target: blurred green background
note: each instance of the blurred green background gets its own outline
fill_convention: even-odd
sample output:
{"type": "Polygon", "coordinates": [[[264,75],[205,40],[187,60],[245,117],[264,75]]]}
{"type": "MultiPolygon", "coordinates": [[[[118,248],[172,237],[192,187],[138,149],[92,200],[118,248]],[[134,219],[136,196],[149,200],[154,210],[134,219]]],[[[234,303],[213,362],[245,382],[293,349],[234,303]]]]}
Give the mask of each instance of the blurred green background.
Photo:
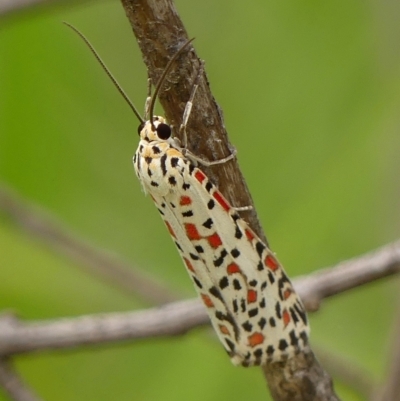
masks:
{"type": "MultiPolygon", "coordinates": [[[[328,2],[209,0],[198,1],[176,0],[176,6],[201,57],[205,60],[212,89],[224,113],[225,121],[269,241],[291,276],[306,274],[383,245],[399,237],[400,68],[398,2],[343,0],[328,2]]],[[[81,41],[60,22],[64,20],[76,25],[89,38],[141,111],[146,95],[146,73],[140,53],[119,1],[98,1],[59,7],[41,7],[0,19],[0,179],[18,191],[24,198],[42,206],[81,236],[139,266],[184,298],[195,294],[178,255],[149,197],[144,197],[130,162],[137,145],[137,121],[81,41]]],[[[215,400],[268,399],[260,369],[233,368],[221,347],[205,330],[195,330],[183,337],[17,357],[17,369],[45,400],[192,400],[215,400]]],[[[0,309],[13,309],[26,320],[143,308],[143,303],[85,273],[0,217],[0,309]]],[[[392,322],[398,299],[399,280],[392,277],[326,300],[321,310],[311,317],[313,343],[367,369],[378,382],[385,379],[392,322]]],[[[350,401],[363,398],[337,379],[336,388],[343,398],[350,401]]],[[[7,398],[0,392],[0,401],[7,398]]]]}

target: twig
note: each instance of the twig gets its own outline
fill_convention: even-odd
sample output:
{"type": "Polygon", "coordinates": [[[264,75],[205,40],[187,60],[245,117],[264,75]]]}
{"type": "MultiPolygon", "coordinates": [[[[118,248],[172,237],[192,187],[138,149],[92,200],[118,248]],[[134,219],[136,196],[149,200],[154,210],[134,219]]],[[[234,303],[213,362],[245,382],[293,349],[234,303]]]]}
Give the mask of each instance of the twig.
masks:
{"type": "Polygon", "coordinates": [[[14,401],[39,401],[42,400],[31,391],[21,379],[12,367],[10,362],[5,358],[0,358],[0,385],[6,392],[14,401]]]}
{"type": "Polygon", "coordinates": [[[33,237],[42,241],[53,250],[69,258],[78,265],[91,273],[101,277],[107,283],[112,284],[134,296],[138,297],[152,305],[170,302],[178,299],[164,285],[147,276],[138,269],[123,262],[117,257],[90,245],[65,229],[61,224],[37,207],[24,201],[0,182],[0,212],[10,218],[33,237]]]}
{"type": "Polygon", "coordinates": [[[195,327],[208,324],[209,322],[203,305],[197,299],[177,302],[157,308],[134,312],[113,313],[81,316],[76,318],[67,318],[43,321],[38,321],[26,323],[9,314],[0,316],[0,356],[4,355],[9,356],[13,354],[44,350],[63,348],[71,348],[83,345],[130,340],[180,335],[195,327]]]}
{"type": "MultiPolygon", "coordinates": [[[[24,322],[11,315],[0,316],[0,356],[49,349],[66,348],[124,340],[135,340],[156,337],[180,335],[196,327],[209,324],[209,320],[203,304],[196,299],[171,303],[162,307],[133,312],[81,316],[76,318],[68,318],[45,321],[24,322]]],[[[372,259],[382,264],[372,267],[365,255],[346,263],[347,269],[343,269],[343,263],[333,268],[320,270],[309,277],[294,279],[294,285],[297,291],[306,299],[315,299],[313,291],[320,295],[319,286],[325,287],[327,278],[332,279],[336,294],[349,289],[346,280],[347,275],[353,276],[352,269],[354,265],[358,271],[364,270],[365,277],[372,281],[400,272],[400,242],[383,247],[377,251],[370,253],[372,259]],[[375,274],[370,274],[370,269],[375,270],[375,274]]],[[[353,279],[353,286],[368,282],[362,274],[358,283],[353,279]]]]}
{"type": "Polygon", "coordinates": [[[400,301],[398,304],[394,321],[394,329],[392,334],[392,338],[390,350],[390,362],[388,368],[387,379],[381,391],[379,391],[375,399],[377,401],[400,401],[400,301]]]}
{"type": "Polygon", "coordinates": [[[314,346],[314,350],[318,358],[332,376],[340,380],[344,384],[353,389],[366,400],[370,400],[376,388],[376,381],[368,371],[343,356],[318,347],[314,346]]]}
{"type": "Polygon", "coordinates": [[[4,15],[23,10],[33,6],[42,5],[52,3],[60,3],[64,0],[0,0],[0,15],[4,16],[4,15]]]}
{"type": "Polygon", "coordinates": [[[322,300],[326,298],[342,292],[362,285],[400,272],[400,241],[396,241],[382,247],[355,258],[344,261],[333,267],[322,269],[308,276],[300,277],[295,280],[295,284],[296,290],[302,299],[308,311],[314,311],[318,309],[322,300]]]}

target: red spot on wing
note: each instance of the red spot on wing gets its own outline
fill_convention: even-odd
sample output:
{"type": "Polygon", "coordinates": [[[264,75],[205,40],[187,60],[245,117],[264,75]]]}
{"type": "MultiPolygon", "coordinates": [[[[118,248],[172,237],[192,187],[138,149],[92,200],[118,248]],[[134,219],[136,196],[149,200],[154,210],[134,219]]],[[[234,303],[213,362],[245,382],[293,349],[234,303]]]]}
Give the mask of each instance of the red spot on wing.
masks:
{"type": "Polygon", "coordinates": [[[245,229],[245,233],[248,240],[251,241],[255,238],[254,233],[249,229],[245,229]]]}
{"type": "Polygon", "coordinates": [[[207,237],[207,239],[209,243],[212,248],[216,249],[220,246],[222,245],[222,241],[220,237],[217,233],[215,233],[212,235],[207,237]]]}
{"type": "Polygon", "coordinates": [[[234,263],[231,263],[227,268],[227,272],[229,275],[237,273],[241,273],[241,271],[238,265],[234,263]]]}
{"type": "Polygon", "coordinates": [[[201,183],[206,179],[206,175],[200,170],[197,170],[195,174],[194,175],[197,180],[201,183]]]}
{"type": "Polygon", "coordinates": [[[284,322],[284,327],[285,327],[290,323],[291,319],[289,312],[285,309],[282,314],[283,324],[284,322]]]}
{"type": "Polygon", "coordinates": [[[205,294],[201,294],[201,297],[206,307],[210,308],[214,307],[214,306],[213,302],[209,296],[205,294]]]}
{"type": "Polygon", "coordinates": [[[283,295],[283,297],[285,300],[288,299],[293,292],[292,289],[286,289],[283,295]]]}
{"type": "Polygon", "coordinates": [[[249,303],[253,303],[257,301],[257,292],[254,290],[248,290],[247,297],[248,304],[249,303]]]}
{"type": "Polygon", "coordinates": [[[188,196],[181,196],[180,201],[180,205],[183,206],[190,205],[192,203],[192,199],[188,196]]]}
{"type": "Polygon", "coordinates": [[[265,338],[263,334],[259,332],[256,332],[249,336],[248,337],[248,344],[252,347],[254,347],[263,343],[265,338]]]}
{"type": "Polygon", "coordinates": [[[219,325],[219,328],[221,333],[226,335],[230,335],[230,332],[228,328],[226,327],[228,326],[223,325],[219,325]]]}
{"type": "Polygon", "coordinates": [[[278,269],[279,265],[276,259],[271,255],[267,255],[264,262],[267,267],[273,271],[275,271],[278,269]]]}
{"type": "Polygon", "coordinates": [[[196,226],[194,224],[190,223],[185,223],[185,227],[186,233],[189,239],[192,240],[199,240],[202,238],[199,233],[196,226]]]}
{"type": "Polygon", "coordinates": [[[167,221],[165,221],[165,223],[169,232],[172,237],[176,238],[176,236],[169,222],[167,221]]]}
{"type": "Polygon", "coordinates": [[[231,207],[230,206],[226,199],[225,199],[219,191],[215,191],[213,194],[213,195],[217,202],[221,205],[224,210],[229,211],[231,207]]]}
{"type": "Polygon", "coordinates": [[[192,264],[188,259],[184,258],[183,258],[186,265],[187,269],[193,272],[194,274],[195,272],[194,268],[192,264]]]}

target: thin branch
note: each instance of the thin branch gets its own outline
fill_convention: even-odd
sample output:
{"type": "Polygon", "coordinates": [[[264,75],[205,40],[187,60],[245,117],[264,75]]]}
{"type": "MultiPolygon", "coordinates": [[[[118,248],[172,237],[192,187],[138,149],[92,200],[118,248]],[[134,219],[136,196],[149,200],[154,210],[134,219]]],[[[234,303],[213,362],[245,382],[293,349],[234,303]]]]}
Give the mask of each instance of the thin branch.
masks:
{"type": "Polygon", "coordinates": [[[330,374],[332,376],[338,379],[342,383],[355,391],[366,400],[370,400],[377,387],[376,379],[364,368],[349,360],[345,357],[336,353],[330,352],[326,349],[323,349],[314,345],[313,347],[318,358],[330,374]]]}
{"type": "Polygon", "coordinates": [[[32,392],[22,380],[12,367],[10,362],[5,358],[0,358],[0,385],[6,392],[14,401],[40,401],[41,399],[32,392]]]}
{"type": "Polygon", "coordinates": [[[4,16],[11,13],[22,11],[35,6],[66,2],[65,0],[0,0],[0,16],[4,16]]]}
{"type": "Polygon", "coordinates": [[[209,321],[203,305],[195,299],[172,303],[158,308],[147,309],[142,311],[88,315],[78,317],[30,322],[26,323],[9,314],[0,316],[0,355],[8,356],[18,353],[64,348],[73,348],[79,346],[121,341],[180,335],[200,325],[207,325],[209,321]]]}
{"type": "Polygon", "coordinates": [[[375,250],[354,258],[341,262],[333,267],[321,269],[314,273],[307,276],[298,277],[295,281],[296,290],[302,299],[305,306],[308,311],[314,311],[318,309],[323,299],[365,284],[400,272],[400,241],[395,241],[375,250]]]}
{"type": "Polygon", "coordinates": [[[398,304],[394,321],[394,326],[392,335],[392,339],[390,349],[390,362],[388,368],[387,379],[381,391],[377,393],[376,401],[400,401],[400,301],[398,304]]]}
{"type": "Polygon", "coordinates": [[[140,298],[151,305],[167,303],[176,300],[176,296],[169,291],[166,286],[147,276],[141,270],[122,261],[116,256],[94,247],[71,233],[58,222],[39,208],[24,201],[4,185],[0,183],[0,212],[32,236],[35,240],[40,239],[52,250],[68,258],[73,262],[90,273],[100,277],[108,284],[112,284],[130,294],[140,298]]]}
{"type": "MultiPolygon", "coordinates": [[[[24,322],[11,315],[6,314],[0,317],[0,355],[6,355],[61,348],[69,348],[84,345],[104,343],[125,340],[135,340],[180,335],[194,328],[209,324],[209,319],[203,304],[197,299],[171,303],[162,307],[133,312],[115,313],[85,316],[44,321],[24,322]]],[[[362,284],[400,272],[400,241],[383,247],[376,251],[369,253],[369,259],[364,255],[357,259],[341,263],[336,267],[321,270],[307,277],[301,277],[294,280],[294,285],[298,293],[302,295],[306,305],[315,305],[306,299],[321,299],[321,293],[320,288],[326,288],[326,280],[330,281],[337,294],[350,289],[345,278],[354,276],[354,272],[358,271],[360,275],[358,284],[353,277],[353,287],[362,284]],[[381,264],[375,266],[370,263],[370,258],[381,264]],[[347,263],[347,268],[343,269],[343,263],[347,263]],[[371,275],[371,269],[376,273],[371,275]]],[[[326,291],[325,294],[333,295],[332,291],[326,291]]]]}

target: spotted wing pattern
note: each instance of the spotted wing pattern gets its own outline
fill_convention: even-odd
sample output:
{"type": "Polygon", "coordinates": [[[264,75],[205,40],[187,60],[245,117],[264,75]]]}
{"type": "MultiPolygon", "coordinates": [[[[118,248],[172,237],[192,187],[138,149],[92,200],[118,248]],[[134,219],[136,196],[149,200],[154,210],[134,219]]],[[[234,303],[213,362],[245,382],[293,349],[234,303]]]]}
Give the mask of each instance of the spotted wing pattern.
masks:
{"type": "Polygon", "coordinates": [[[202,171],[186,158],[170,138],[162,139],[158,136],[156,128],[166,120],[157,116],[155,123],[146,122],[140,133],[141,138],[134,160],[134,167],[145,192],[149,193],[155,203],[180,254],[197,291],[206,307],[215,331],[235,365],[250,366],[285,360],[301,350],[307,344],[309,331],[305,310],[284,270],[273,253],[257,236],[202,171]]]}

